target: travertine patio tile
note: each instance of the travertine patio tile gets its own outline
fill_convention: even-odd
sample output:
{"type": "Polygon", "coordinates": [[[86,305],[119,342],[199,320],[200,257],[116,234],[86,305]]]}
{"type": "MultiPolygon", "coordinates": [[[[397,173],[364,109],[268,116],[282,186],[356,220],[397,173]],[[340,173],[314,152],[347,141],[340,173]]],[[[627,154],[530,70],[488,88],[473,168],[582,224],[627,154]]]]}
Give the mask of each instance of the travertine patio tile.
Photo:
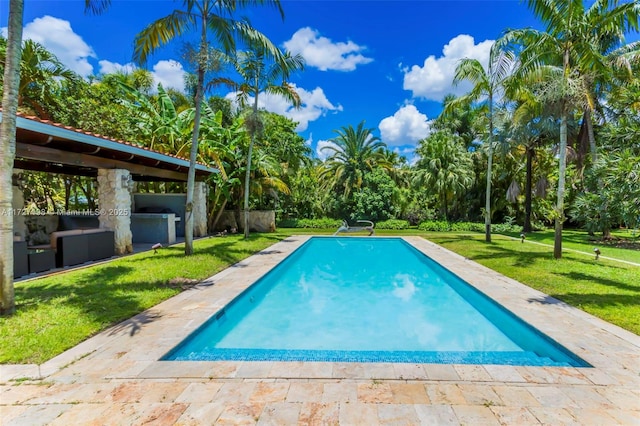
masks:
{"type": "Polygon", "coordinates": [[[395,383],[393,382],[389,384],[392,394],[392,402],[395,404],[429,404],[430,402],[423,384],[414,382],[408,383],[395,383]]]}
{"type": "Polygon", "coordinates": [[[536,417],[527,409],[523,407],[490,406],[490,409],[495,415],[500,423],[504,425],[515,425],[520,426],[535,425],[539,425],[540,423],[536,417]]]}
{"type": "Polygon", "coordinates": [[[625,425],[636,425],[640,424],[640,411],[634,410],[627,410],[614,409],[605,411],[607,414],[615,419],[618,424],[625,425]]]}
{"type": "Polygon", "coordinates": [[[340,416],[339,421],[341,425],[364,425],[373,426],[379,424],[378,409],[376,404],[368,404],[357,402],[355,403],[340,403],[340,416]]]}
{"type": "Polygon", "coordinates": [[[503,402],[505,406],[517,408],[520,407],[525,407],[540,406],[540,402],[529,392],[527,387],[508,385],[493,385],[492,388],[494,392],[498,395],[503,402]]]}
{"type": "Polygon", "coordinates": [[[457,417],[461,424],[478,425],[499,425],[500,423],[495,415],[488,407],[473,405],[456,405],[452,407],[457,417]]]}
{"type": "Polygon", "coordinates": [[[578,407],[578,404],[556,386],[544,385],[542,386],[532,386],[528,388],[529,392],[539,401],[542,406],[547,407],[562,407],[566,408],[571,407],[578,407]]]}
{"type": "Polygon", "coordinates": [[[419,379],[424,380],[428,377],[422,364],[399,363],[393,365],[394,370],[396,374],[396,378],[401,379],[408,380],[419,379]]]}
{"type": "Polygon", "coordinates": [[[489,374],[493,381],[506,382],[513,382],[522,383],[526,381],[514,366],[490,365],[485,365],[484,368],[489,374]]]}
{"type": "Polygon", "coordinates": [[[254,391],[256,386],[256,382],[244,382],[233,381],[229,382],[225,382],[216,395],[216,400],[219,400],[231,405],[243,403],[247,403],[254,391]]]}
{"type": "Polygon", "coordinates": [[[392,403],[393,399],[393,395],[390,387],[388,383],[372,381],[368,383],[358,383],[357,388],[358,402],[365,403],[392,403]]]}
{"type": "Polygon", "coordinates": [[[467,383],[462,383],[457,385],[462,393],[464,398],[469,405],[504,405],[503,401],[491,387],[485,384],[467,383]]]}
{"type": "Polygon", "coordinates": [[[258,420],[258,425],[272,425],[276,426],[285,425],[292,425],[297,424],[300,413],[302,407],[301,403],[278,402],[276,403],[270,403],[265,406],[263,411],[258,420]]]}
{"type": "Polygon", "coordinates": [[[176,398],[175,402],[194,403],[205,403],[213,401],[215,399],[218,392],[223,386],[223,382],[208,381],[206,382],[195,382],[189,383],[180,395],[176,398]]]}
{"type": "Polygon", "coordinates": [[[276,402],[284,402],[287,396],[289,389],[289,383],[283,382],[276,383],[274,382],[269,383],[261,382],[257,382],[253,393],[248,401],[255,402],[271,403],[276,402]]]}
{"type": "Polygon", "coordinates": [[[269,373],[269,377],[286,378],[300,378],[305,377],[301,374],[302,372],[302,362],[297,361],[295,362],[273,362],[272,367],[269,373]]]}
{"type": "Polygon", "coordinates": [[[108,404],[100,404],[94,403],[92,404],[83,404],[75,405],[71,407],[50,423],[51,426],[87,425],[94,424],[98,424],[99,419],[103,418],[103,412],[108,409],[108,404]]]}
{"type": "Polygon", "coordinates": [[[449,405],[415,405],[414,408],[421,424],[428,425],[458,425],[459,422],[451,406],[449,405]]]}
{"type": "Polygon", "coordinates": [[[50,383],[34,384],[29,384],[23,383],[12,386],[3,386],[0,389],[0,402],[3,404],[18,404],[27,402],[46,393],[48,388],[52,386],[50,383]]]}
{"type": "Polygon", "coordinates": [[[65,412],[74,406],[70,404],[45,404],[43,405],[35,405],[29,406],[17,416],[10,420],[6,421],[3,418],[2,422],[3,426],[23,425],[36,426],[49,424],[65,412]]]}
{"type": "Polygon", "coordinates": [[[636,410],[640,410],[640,392],[636,389],[605,387],[597,387],[596,391],[610,401],[617,407],[623,409],[636,410]]]}
{"type": "Polygon", "coordinates": [[[42,386],[40,392],[32,397],[27,402],[34,405],[43,404],[55,404],[71,403],[76,402],[68,397],[76,392],[77,392],[77,385],[71,384],[54,384],[50,386],[42,386]]]}
{"type": "Polygon", "coordinates": [[[492,380],[492,377],[484,367],[480,365],[454,365],[454,368],[458,374],[461,380],[468,381],[474,381],[487,382],[492,380]]]}
{"type": "Polygon", "coordinates": [[[346,362],[344,363],[334,363],[332,375],[333,378],[352,378],[359,379],[364,377],[364,369],[361,363],[346,362]]]}
{"type": "Polygon", "coordinates": [[[420,421],[413,405],[409,404],[382,404],[378,406],[378,416],[380,424],[385,425],[415,425],[420,421]]]}
{"type": "Polygon", "coordinates": [[[347,381],[342,381],[335,383],[324,383],[324,390],[322,398],[322,403],[339,402],[357,402],[357,385],[355,382],[347,381]]]}
{"type": "Polygon", "coordinates": [[[289,389],[286,399],[287,402],[321,402],[323,397],[323,383],[300,383],[292,382],[289,389]]]}
{"type": "Polygon", "coordinates": [[[361,378],[366,379],[394,379],[399,378],[394,368],[394,364],[390,363],[362,363],[363,374],[361,378]]]}
{"type": "Polygon", "coordinates": [[[228,424],[232,425],[243,424],[254,424],[258,421],[262,414],[266,404],[264,403],[250,402],[252,403],[239,403],[227,404],[217,419],[216,424],[223,425],[228,424]]]}
{"type": "Polygon", "coordinates": [[[242,362],[236,372],[235,377],[242,378],[253,378],[268,377],[273,367],[273,362],[266,361],[254,362],[242,362]]]}
{"type": "Polygon", "coordinates": [[[466,404],[466,401],[459,387],[454,384],[442,383],[444,384],[427,384],[425,385],[428,396],[432,404],[439,404],[462,405],[466,404]]]}
{"type": "Polygon", "coordinates": [[[561,391],[574,401],[579,407],[595,409],[611,409],[615,408],[614,404],[597,391],[597,387],[589,386],[564,386],[559,388],[561,391]]]}
{"type": "Polygon", "coordinates": [[[160,361],[150,365],[137,376],[141,378],[168,378],[181,377],[204,378],[209,378],[212,367],[210,363],[187,361],[160,361]]]}
{"type": "Polygon", "coordinates": [[[541,424],[553,426],[559,425],[575,426],[582,425],[566,410],[562,408],[550,407],[528,407],[527,409],[539,420],[541,424]]]}
{"type": "Polygon", "coordinates": [[[225,404],[219,401],[214,401],[207,403],[191,403],[178,419],[175,425],[184,426],[198,426],[210,424],[215,424],[218,418],[225,408],[225,404]]]}
{"type": "Polygon", "coordinates": [[[549,383],[568,384],[579,384],[586,385],[591,384],[588,378],[583,375],[582,372],[583,368],[578,369],[573,367],[557,367],[553,368],[549,367],[544,367],[541,369],[545,371],[545,378],[550,378],[553,380],[549,383]]]}
{"type": "Polygon", "coordinates": [[[588,409],[583,408],[579,409],[566,409],[577,421],[579,423],[583,425],[612,425],[616,424],[616,419],[608,414],[607,410],[595,409],[588,409]]]}
{"type": "Polygon", "coordinates": [[[208,372],[208,376],[212,378],[231,378],[235,377],[241,363],[225,361],[215,361],[212,366],[208,372]]]}
{"type": "Polygon", "coordinates": [[[580,371],[589,381],[596,385],[618,385],[619,381],[614,377],[604,370],[596,368],[585,368],[580,371]]]}
{"type": "MultiPolygon", "coordinates": [[[[30,406],[24,405],[2,405],[0,409],[0,417],[2,420],[3,424],[13,424],[14,419],[20,416],[27,410],[31,407],[30,406]]],[[[2,400],[0,394],[0,402],[2,400]]]]}
{"type": "Polygon", "coordinates": [[[428,378],[432,380],[447,381],[456,381],[461,380],[457,372],[452,365],[440,364],[425,364],[424,368],[428,378]]]}
{"type": "Polygon", "coordinates": [[[312,379],[312,378],[327,379],[332,378],[333,368],[333,363],[327,362],[304,362],[300,367],[299,373],[301,377],[312,379]]]}
{"type": "Polygon", "coordinates": [[[332,402],[330,403],[308,403],[302,404],[299,415],[298,424],[305,425],[335,425],[339,424],[340,408],[340,404],[337,402],[332,402]]]}
{"type": "Polygon", "coordinates": [[[173,402],[184,390],[188,384],[186,382],[168,381],[159,381],[132,382],[124,382],[115,387],[105,399],[115,402],[126,403],[162,403],[173,402]]]}

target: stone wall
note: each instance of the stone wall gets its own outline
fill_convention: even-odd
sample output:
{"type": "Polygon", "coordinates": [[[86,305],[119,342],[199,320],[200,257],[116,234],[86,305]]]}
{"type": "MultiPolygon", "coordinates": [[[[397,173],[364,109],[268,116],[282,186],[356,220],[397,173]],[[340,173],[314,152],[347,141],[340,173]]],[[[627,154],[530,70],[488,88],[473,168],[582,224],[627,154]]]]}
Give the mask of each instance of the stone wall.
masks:
{"type": "Polygon", "coordinates": [[[24,240],[28,242],[28,246],[45,245],[50,243],[50,234],[58,229],[58,223],[59,217],[55,214],[48,214],[44,215],[29,215],[23,216],[25,228],[25,233],[23,236],[24,240]]]}
{"type": "Polygon", "coordinates": [[[109,229],[114,231],[115,245],[115,252],[119,255],[133,252],[132,241],[132,237],[130,225],[131,221],[131,210],[132,200],[131,189],[133,185],[126,185],[130,178],[130,174],[128,170],[120,169],[98,169],[98,195],[100,215],[99,214],[100,227],[109,229]]]}
{"type": "MultiPolygon", "coordinates": [[[[249,227],[251,231],[262,232],[275,232],[276,228],[275,223],[275,211],[271,210],[265,211],[249,211],[249,227]]],[[[241,219],[238,223],[235,216],[235,211],[224,211],[216,227],[216,231],[220,231],[225,230],[229,231],[234,227],[238,232],[243,229],[242,222],[243,214],[241,211],[241,219]]]]}

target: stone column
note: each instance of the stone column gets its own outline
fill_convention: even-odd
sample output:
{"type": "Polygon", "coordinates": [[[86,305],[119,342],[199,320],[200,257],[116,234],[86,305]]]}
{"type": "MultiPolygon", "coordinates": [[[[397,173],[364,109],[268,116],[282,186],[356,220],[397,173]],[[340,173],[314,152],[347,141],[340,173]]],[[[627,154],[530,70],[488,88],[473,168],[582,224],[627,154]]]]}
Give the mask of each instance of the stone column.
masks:
{"type": "Polygon", "coordinates": [[[201,237],[207,235],[207,207],[208,187],[206,183],[201,181],[196,181],[194,189],[193,206],[194,228],[193,233],[194,237],[201,237]]]}
{"type": "Polygon", "coordinates": [[[124,169],[98,169],[98,194],[100,227],[109,229],[114,231],[115,245],[115,252],[120,255],[132,252],[131,213],[131,192],[132,184],[130,172],[124,169]]]}

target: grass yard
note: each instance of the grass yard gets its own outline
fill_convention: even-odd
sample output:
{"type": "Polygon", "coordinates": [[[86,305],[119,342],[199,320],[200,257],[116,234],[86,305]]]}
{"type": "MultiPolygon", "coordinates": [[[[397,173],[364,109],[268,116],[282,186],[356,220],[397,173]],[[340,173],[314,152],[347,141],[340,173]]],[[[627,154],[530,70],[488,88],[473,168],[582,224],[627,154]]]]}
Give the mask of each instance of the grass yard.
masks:
{"type": "Polygon", "coordinates": [[[16,314],[11,317],[0,317],[0,363],[41,363],[59,354],[104,329],[133,316],[179,293],[192,280],[202,280],[284,238],[283,234],[255,234],[245,242],[240,235],[202,239],[194,241],[195,255],[185,258],[183,245],[163,248],[156,254],[149,252],[140,253],[102,264],[15,284],[16,314]]]}
{"type": "MultiPolygon", "coordinates": [[[[171,297],[190,285],[189,280],[201,280],[210,276],[291,234],[333,234],[335,230],[280,229],[277,234],[255,234],[246,242],[238,235],[197,240],[195,244],[196,254],[187,258],[183,256],[183,246],[164,248],[155,255],[151,252],[141,253],[99,265],[15,284],[17,312],[13,317],[0,318],[0,363],[42,363],[104,329],[141,312],[171,297]]],[[[553,231],[530,234],[524,244],[516,236],[494,235],[491,244],[484,243],[484,234],[447,232],[443,233],[424,232],[413,230],[393,231],[377,230],[375,235],[419,235],[514,279],[635,333],[640,335],[640,267],[607,259],[594,260],[593,244],[585,233],[565,231],[564,247],[584,252],[565,251],[561,260],[553,260],[553,231]]],[[[640,264],[640,250],[607,247],[602,249],[602,255],[640,264]]]]}

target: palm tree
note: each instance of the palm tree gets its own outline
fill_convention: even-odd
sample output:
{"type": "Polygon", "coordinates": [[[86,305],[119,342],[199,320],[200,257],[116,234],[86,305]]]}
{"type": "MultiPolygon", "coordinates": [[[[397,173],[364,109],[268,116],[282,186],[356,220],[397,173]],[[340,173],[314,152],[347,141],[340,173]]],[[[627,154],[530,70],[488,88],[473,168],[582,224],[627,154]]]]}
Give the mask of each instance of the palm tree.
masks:
{"type": "Polygon", "coordinates": [[[330,177],[330,181],[333,187],[342,190],[342,194],[346,197],[353,191],[361,188],[365,173],[373,171],[377,166],[386,166],[384,159],[384,151],[387,145],[371,133],[373,129],[364,128],[365,122],[361,121],[355,130],[351,125],[333,131],[339,135],[332,139],[333,145],[325,146],[322,150],[330,153],[326,163],[326,170],[322,173],[321,178],[330,177]]]}
{"type": "MultiPolygon", "coordinates": [[[[513,54],[508,51],[501,50],[494,44],[491,49],[487,70],[477,59],[464,58],[457,65],[453,82],[457,84],[462,81],[468,80],[474,85],[469,93],[445,105],[449,110],[459,104],[468,104],[486,97],[488,125],[487,134],[487,154],[488,158],[485,200],[485,242],[491,242],[491,187],[493,152],[494,114],[494,100],[503,93],[503,83],[510,74],[513,62],[513,54]]],[[[445,108],[445,114],[449,111],[445,108]]]]}
{"type": "Polygon", "coordinates": [[[547,97],[558,103],[560,110],[559,164],[555,226],[554,257],[558,260],[562,255],[562,230],[564,219],[564,202],[566,177],[567,123],[568,117],[577,98],[584,98],[585,77],[590,69],[602,70],[606,68],[606,62],[602,51],[603,47],[609,48],[620,42],[626,30],[637,30],[640,11],[640,4],[636,1],[620,5],[618,1],[596,0],[589,9],[585,9],[584,0],[527,0],[528,5],[534,13],[546,26],[546,32],[530,29],[508,31],[498,42],[502,48],[520,50],[520,64],[518,73],[523,76],[527,75],[547,82],[548,92],[547,97]]]}
{"type": "MultiPolygon", "coordinates": [[[[22,47],[20,69],[20,81],[18,95],[18,106],[29,109],[42,118],[51,119],[43,105],[55,95],[56,89],[61,79],[76,81],[79,77],[72,71],[68,69],[59,61],[57,57],[46,49],[42,45],[31,40],[25,40],[22,47]]],[[[0,38],[0,64],[5,63],[6,49],[6,40],[0,38]]]]}
{"type": "Polygon", "coordinates": [[[460,137],[446,130],[442,130],[431,134],[426,138],[420,141],[416,152],[420,157],[415,166],[415,172],[413,180],[414,185],[432,188],[437,194],[443,207],[445,219],[449,217],[449,206],[455,195],[459,195],[470,187],[473,181],[472,160],[469,153],[465,148],[460,137]]]}
{"type": "Polygon", "coordinates": [[[160,47],[192,30],[200,31],[200,40],[196,55],[197,81],[195,96],[195,113],[190,155],[190,164],[187,181],[187,190],[185,228],[185,255],[193,254],[193,199],[195,183],[195,168],[198,151],[198,143],[205,74],[217,59],[217,55],[212,55],[208,38],[209,30],[225,52],[230,53],[235,50],[237,38],[250,45],[258,46],[275,57],[280,59],[280,51],[264,35],[253,28],[247,20],[236,20],[233,16],[237,9],[252,5],[271,5],[276,7],[284,19],[284,14],[279,0],[183,0],[184,10],[176,10],[168,16],[159,19],[149,25],[135,37],[134,60],[140,64],[145,63],[148,57],[160,47]]]}
{"type": "Polygon", "coordinates": [[[247,154],[247,163],[244,187],[244,237],[249,238],[249,199],[252,153],[256,138],[262,131],[262,123],[258,113],[258,102],[260,93],[266,93],[278,95],[290,102],[297,108],[301,105],[301,100],[294,87],[287,82],[292,72],[303,70],[304,62],[300,54],[293,56],[288,52],[274,57],[262,45],[252,44],[250,50],[238,53],[234,62],[234,66],[242,81],[239,85],[227,80],[228,84],[236,87],[239,104],[243,106],[247,105],[250,97],[252,97],[251,115],[245,121],[251,138],[247,154]]]}
{"type": "MultiPolygon", "coordinates": [[[[18,105],[18,93],[20,78],[20,67],[23,15],[24,4],[23,0],[9,0],[9,15],[8,19],[6,60],[3,77],[2,120],[0,127],[0,156],[2,163],[0,178],[0,210],[7,212],[12,211],[12,175],[15,156],[16,142],[16,117],[18,105]]],[[[0,214],[0,281],[0,315],[9,315],[15,313],[15,297],[13,281],[13,215],[0,214]]]]}

